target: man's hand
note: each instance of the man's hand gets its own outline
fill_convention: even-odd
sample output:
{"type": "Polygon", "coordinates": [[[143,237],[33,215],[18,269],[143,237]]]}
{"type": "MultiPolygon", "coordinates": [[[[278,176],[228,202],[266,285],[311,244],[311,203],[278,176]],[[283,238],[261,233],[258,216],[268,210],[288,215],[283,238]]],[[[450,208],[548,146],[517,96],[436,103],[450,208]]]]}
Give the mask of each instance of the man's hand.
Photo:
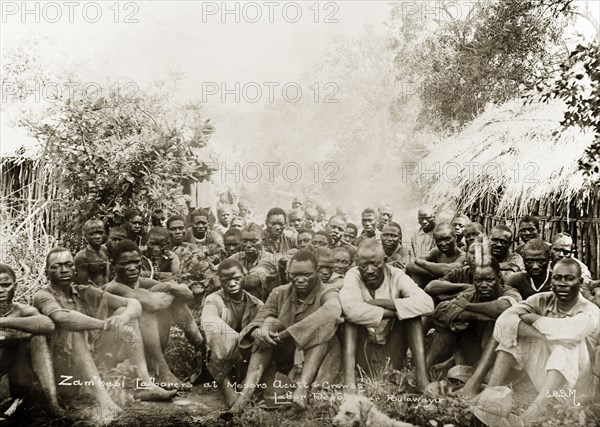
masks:
{"type": "Polygon", "coordinates": [[[257,328],[252,332],[252,336],[255,342],[260,349],[265,350],[275,346],[277,344],[270,335],[270,333],[266,330],[261,329],[257,328]]]}
{"type": "Polygon", "coordinates": [[[12,329],[0,329],[0,342],[5,341],[11,340],[15,340],[28,339],[32,337],[32,334],[25,332],[12,329]]]}
{"type": "Polygon", "coordinates": [[[150,291],[155,292],[161,292],[170,293],[171,291],[171,281],[167,282],[163,282],[155,285],[150,288],[150,291]]]}
{"type": "Polygon", "coordinates": [[[104,330],[109,329],[121,328],[131,321],[131,319],[125,314],[118,314],[120,315],[115,315],[110,317],[106,319],[104,327],[104,330]]]}
{"type": "Polygon", "coordinates": [[[377,298],[366,302],[368,304],[384,308],[385,309],[393,311],[397,311],[396,310],[393,300],[389,299],[383,299],[379,298],[378,300],[377,298]]]}
{"type": "Polygon", "coordinates": [[[465,298],[457,298],[452,302],[456,305],[464,309],[471,303],[465,298]]]}
{"type": "Polygon", "coordinates": [[[542,317],[542,316],[532,313],[528,313],[520,315],[521,322],[522,321],[530,325],[533,325],[536,321],[542,317]]]}

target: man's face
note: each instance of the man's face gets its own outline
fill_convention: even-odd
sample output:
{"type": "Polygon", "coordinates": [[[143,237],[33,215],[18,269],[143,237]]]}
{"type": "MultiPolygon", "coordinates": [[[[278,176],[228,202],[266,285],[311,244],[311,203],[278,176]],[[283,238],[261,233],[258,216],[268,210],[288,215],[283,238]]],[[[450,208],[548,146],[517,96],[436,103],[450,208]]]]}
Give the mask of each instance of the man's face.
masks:
{"type": "Polygon", "coordinates": [[[455,248],[456,244],[456,238],[453,230],[449,228],[443,228],[433,233],[433,236],[437,247],[443,254],[447,254],[451,252],[455,248]]]}
{"type": "Polygon", "coordinates": [[[512,242],[511,235],[509,232],[502,230],[494,229],[491,234],[490,239],[491,249],[492,255],[500,261],[503,261],[506,256],[507,256],[509,248],[512,242]]]}
{"type": "Polygon", "coordinates": [[[332,218],[329,222],[327,226],[327,231],[331,236],[334,244],[338,242],[343,236],[345,231],[346,225],[341,219],[337,218],[332,218]]]}
{"type": "Polygon", "coordinates": [[[180,220],[171,221],[168,228],[169,235],[170,233],[172,243],[175,245],[179,245],[183,242],[185,227],[184,221],[180,220]]]}
{"type": "Polygon", "coordinates": [[[556,240],[553,244],[551,249],[552,263],[555,263],[561,259],[568,258],[572,258],[572,247],[573,245],[570,239],[561,238],[556,240]]]}
{"type": "Polygon", "coordinates": [[[234,266],[230,268],[222,270],[219,274],[219,278],[223,292],[231,298],[237,299],[237,296],[242,292],[241,281],[243,277],[243,274],[238,267],[234,266]]]}
{"type": "MultiPolygon", "coordinates": [[[[193,216],[191,223],[193,233],[196,238],[203,239],[206,235],[208,229],[209,221],[206,216],[193,216]]],[[[182,232],[182,240],[183,238],[183,230],[182,232]]]]}
{"type": "Polygon", "coordinates": [[[520,222],[518,230],[518,234],[521,240],[525,243],[530,240],[538,237],[539,231],[532,222],[520,222]]]}
{"type": "Polygon", "coordinates": [[[476,228],[478,227],[472,226],[466,226],[464,229],[464,233],[466,244],[467,242],[468,247],[470,247],[472,243],[476,242],[480,242],[480,244],[483,240],[483,233],[476,228]]]}
{"type": "MultiPolygon", "coordinates": [[[[229,209],[225,209],[220,211],[219,216],[220,223],[225,227],[229,227],[229,225],[233,216],[233,212],[229,209]]],[[[208,221],[207,219],[207,223],[208,225],[208,221]]]]}
{"type": "Polygon", "coordinates": [[[229,229],[237,229],[242,230],[244,227],[244,223],[243,219],[237,217],[233,219],[232,219],[230,223],[229,229]]]}
{"type": "Polygon", "coordinates": [[[100,247],[104,241],[105,233],[103,225],[99,223],[96,223],[89,227],[85,234],[85,239],[92,247],[96,249],[100,247]]]}
{"type": "Polygon", "coordinates": [[[357,236],[357,230],[351,227],[346,227],[346,229],[344,233],[344,242],[351,244],[357,236]]]}
{"type": "Polygon", "coordinates": [[[325,235],[319,234],[315,234],[312,239],[311,244],[313,248],[328,248],[329,244],[328,240],[325,235]]]}
{"type": "Polygon", "coordinates": [[[112,252],[113,248],[121,241],[125,239],[127,239],[127,235],[124,233],[120,231],[116,230],[110,230],[109,233],[107,241],[107,245],[108,250],[112,252]]]}
{"type": "Polygon", "coordinates": [[[163,213],[153,213],[151,218],[152,224],[152,226],[157,227],[164,227],[164,226],[166,219],[166,215],[163,213]]]}
{"type": "Polygon", "coordinates": [[[135,251],[131,251],[127,252],[124,252],[120,255],[118,260],[115,260],[114,267],[116,275],[116,279],[120,282],[129,285],[135,283],[139,278],[141,271],[141,258],[139,253],[135,251]]]}
{"type": "Polygon", "coordinates": [[[229,235],[224,238],[224,244],[225,250],[228,256],[230,256],[240,251],[242,246],[241,240],[237,236],[231,235],[229,235]]]}
{"type": "Polygon", "coordinates": [[[473,277],[473,281],[477,294],[479,297],[480,302],[489,301],[496,299],[496,291],[500,282],[492,267],[478,268],[475,269],[473,277]]]}
{"type": "Polygon", "coordinates": [[[13,279],[9,274],[5,273],[0,273],[0,304],[4,304],[9,305],[11,304],[13,300],[16,287],[15,283],[13,279]]]}
{"type": "Polygon", "coordinates": [[[330,279],[333,273],[333,266],[330,264],[319,265],[318,271],[319,277],[320,277],[322,282],[325,283],[330,279]]]}
{"type": "Polygon", "coordinates": [[[383,247],[390,250],[395,250],[399,244],[401,240],[401,235],[399,231],[396,227],[385,225],[382,230],[381,240],[383,247]]]}
{"type": "Polygon", "coordinates": [[[310,233],[299,233],[297,237],[297,244],[299,249],[302,249],[309,248],[311,244],[312,236],[310,233]]]}
{"type": "Polygon", "coordinates": [[[141,235],[144,224],[143,219],[141,216],[133,216],[129,221],[129,225],[132,232],[136,235],[141,235]]]}
{"type": "Polygon", "coordinates": [[[363,214],[361,217],[361,221],[363,228],[366,232],[370,232],[374,231],[376,224],[377,220],[376,215],[375,215],[371,213],[366,213],[368,214],[363,214]]]}
{"type": "Polygon", "coordinates": [[[48,266],[46,271],[46,275],[51,283],[56,286],[66,286],[72,283],[75,276],[75,267],[73,258],[70,252],[64,251],[63,252],[53,253],[48,260],[48,266]]]}
{"type": "Polygon", "coordinates": [[[525,270],[530,277],[537,277],[544,276],[548,269],[549,261],[549,257],[542,251],[523,251],[522,253],[524,261],[525,270]]]}
{"type": "Polygon", "coordinates": [[[419,212],[418,215],[418,222],[421,227],[423,231],[428,232],[432,230],[435,226],[435,218],[433,214],[425,212],[419,212]]]}
{"type": "Polygon", "coordinates": [[[301,208],[303,207],[303,203],[302,200],[298,199],[294,199],[292,203],[292,209],[296,209],[301,208]]]}
{"type": "Polygon", "coordinates": [[[366,250],[358,253],[358,258],[357,265],[362,278],[366,286],[371,289],[377,289],[381,284],[384,277],[384,256],[374,251],[366,250]]]}
{"type": "Polygon", "coordinates": [[[311,261],[307,260],[305,261],[292,261],[289,270],[289,278],[292,285],[299,295],[309,295],[314,290],[318,283],[318,274],[311,261]]]}
{"type": "Polygon", "coordinates": [[[275,237],[279,237],[282,233],[285,227],[285,217],[281,213],[276,215],[272,215],[267,219],[266,223],[267,231],[271,236],[275,237]]]}
{"type": "Polygon", "coordinates": [[[239,215],[240,217],[244,217],[248,215],[250,212],[249,206],[241,203],[238,205],[239,211],[239,215]]]}
{"type": "Polygon", "coordinates": [[[379,224],[382,226],[389,223],[391,221],[393,214],[391,210],[391,208],[385,207],[379,209],[379,224]]]}
{"type": "Polygon", "coordinates": [[[452,223],[453,229],[454,227],[454,232],[457,239],[461,239],[465,234],[465,227],[467,223],[467,220],[463,218],[456,218],[452,223]]]}
{"type": "Polygon", "coordinates": [[[573,301],[578,297],[580,285],[582,281],[581,277],[574,266],[567,266],[559,264],[554,267],[552,275],[552,290],[559,301],[565,303],[569,303],[573,301]]]}
{"type": "Polygon", "coordinates": [[[326,216],[326,212],[324,211],[318,210],[317,217],[317,221],[321,223],[322,222],[324,221],[326,216]]]}
{"type": "Polygon", "coordinates": [[[250,232],[243,232],[242,237],[242,247],[246,255],[250,257],[254,257],[258,256],[262,249],[262,242],[260,234],[257,232],[252,231],[250,232]]]}
{"type": "Polygon", "coordinates": [[[290,226],[297,230],[298,231],[302,228],[304,220],[304,217],[298,214],[294,213],[293,213],[289,215],[289,220],[290,226]]]}
{"type": "Polygon", "coordinates": [[[349,268],[350,268],[351,262],[350,256],[343,250],[338,250],[332,255],[333,263],[333,271],[338,274],[345,275],[349,268]]]}
{"type": "Polygon", "coordinates": [[[166,252],[169,241],[165,237],[161,236],[157,236],[151,235],[148,239],[148,248],[150,255],[155,256],[161,256],[166,252]]]}

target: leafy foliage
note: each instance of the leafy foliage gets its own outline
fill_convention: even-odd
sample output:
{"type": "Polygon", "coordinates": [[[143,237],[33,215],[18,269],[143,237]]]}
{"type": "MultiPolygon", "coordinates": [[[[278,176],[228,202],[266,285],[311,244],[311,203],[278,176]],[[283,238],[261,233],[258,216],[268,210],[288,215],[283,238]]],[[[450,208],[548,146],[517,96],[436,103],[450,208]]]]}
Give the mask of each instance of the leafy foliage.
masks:
{"type": "Polygon", "coordinates": [[[579,162],[580,167],[587,175],[600,173],[600,43],[596,40],[586,46],[579,44],[561,65],[554,78],[545,74],[540,75],[535,83],[535,87],[540,94],[543,102],[553,98],[559,98],[565,101],[567,108],[561,125],[565,128],[577,126],[584,130],[589,130],[596,135],[595,141],[586,151],[586,155],[579,162]]]}
{"type": "Polygon", "coordinates": [[[429,124],[440,130],[450,133],[479,115],[488,103],[502,103],[523,93],[527,88],[527,83],[539,68],[554,61],[559,51],[560,37],[572,7],[572,0],[524,0],[520,1],[505,1],[479,2],[469,11],[462,10],[464,16],[452,17],[452,12],[444,8],[444,3],[439,3],[442,8],[435,30],[431,30],[432,22],[422,22],[417,15],[407,16],[397,9],[403,6],[397,6],[392,14],[391,20],[402,20],[391,47],[396,53],[396,64],[399,79],[411,82],[422,100],[419,120],[423,124],[429,124]]]}
{"type": "Polygon", "coordinates": [[[57,187],[56,209],[67,238],[76,234],[86,219],[97,216],[109,222],[119,222],[126,209],[133,206],[140,208],[166,207],[175,210],[184,203],[182,179],[202,179],[209,173],[207,165],[196,160],[193,149],[203,147],[214,128],[209,121],[202,118],[198,110],[179,111],[168,108],[168,96],[163,93],[153,95],[141,93],[126,99],[106,90],[111,95],[103,97],[84,97],[80,99],[64,99],[51,106],[42,117],[26,116],[22,121],[28,130],[44,144],[44,157],[51,167],[57,187]]]}

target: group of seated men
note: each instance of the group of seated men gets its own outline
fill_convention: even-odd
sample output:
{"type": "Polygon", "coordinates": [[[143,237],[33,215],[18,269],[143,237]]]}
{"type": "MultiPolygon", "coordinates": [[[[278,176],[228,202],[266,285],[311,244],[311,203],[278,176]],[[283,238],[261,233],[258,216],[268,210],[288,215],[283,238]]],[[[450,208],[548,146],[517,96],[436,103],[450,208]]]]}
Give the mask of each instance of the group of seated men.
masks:
{"type": "Polygon", "coordinates": [[[13,303],[17,276],[9,266],[0,264],[0,304],[3,339],[15,347],[0,347],[4,372],[11,371],[11,388],[30,388],[32,378],[38,381],[52,414],[64,413],[58,398],[67,398],[73,387],[61,387],[71,379],[79,379],[102,419],[112,418],[120,411],[99,379],[99,366],[110,367],[127,358],[135,368],[135,396],[143,400],[169,400],[189,384],[173,375],[164,357],[171,325],[179,326],[199,356],[206,353],[205,364],[231,410],[237,412],[247,406],[258,388],[266,398],[282,377],[294,384],[291,403],[301,410],[309,403],[310,390],[325,384],[341,383],[348,392],[357,391],[356,369],[372,376],[404,367],[409,348],[418,390],[425,391],[430,383],[429,370],[434,366],[471,365],[473,372],[459,392],[470,397],[480,392],[483,383],[500,386],[512,368],[526,371],[539,393],[534,403],[543,409],[550,403],[545,393],[567,384],[592,393],[600,325],[600,288],[582,262],[573,256],[573,241],[567,233],[558,233],[550,244],[539,238],[541,230],[535,217],[523,216],[517,225],[522,242],[513,253],[513,233],[506,225],[495,225],[486,237],[483,226],[458,213],[448,222],[437,222],[432,208],[421,208],[418,213],[419,228],[404,245],[401,230],[389,206],[365,209],[361,215],[361,234],[342,209],[326,220],[324,211],[295,200],[289,213],[274,207],[267,212],[264,227],[255,221],[248,203],[242,200],[237,208],[221,207],[215,225],[208,210],[196,209],[186,218],[154,211],[151,228],[146,231],[140,210],[127,214],[125,225],[108,227],[98,219],[87,220],[82,230],[87,246],[74,256],[65,248],[53,248],[46,257],[47,287],[34,295],[33,307],[13,303]],[[195,298],[185,279],[193,269],[215,270],[215,281],[207,285],[200,316],[195,317],[188,304],[195,298]],[[15,364],[30,363],[31,369],[12,369],[15,364]],[[31,378],[19,378],[14,372],[28,372],[31,378]],[[425,347],[426,334],[432,338],[425,347]]]}

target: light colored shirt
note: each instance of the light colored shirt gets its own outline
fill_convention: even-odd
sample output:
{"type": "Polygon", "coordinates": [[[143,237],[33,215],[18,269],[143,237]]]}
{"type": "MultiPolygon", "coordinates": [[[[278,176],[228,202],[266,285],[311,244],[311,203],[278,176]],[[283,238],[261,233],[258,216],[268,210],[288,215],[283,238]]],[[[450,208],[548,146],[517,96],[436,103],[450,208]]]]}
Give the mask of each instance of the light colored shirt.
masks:
{"type": "Polygon", "coordinates": [[[433,237],[433,231],[427,232],[429,233],[424,232],[422,228],[419,228],[411,237],[411,245],[413,253],[416,258],[422,258],[426,256],[428,252],[436,247],[435,241],[433,237]]]}
{"type": "Polygon", "coordinates": [[[377,288],[372,296],[365,284],[357,267],[351,268],[346,274],[343,287],[340,291],[340,300],[344,315],[349,322],[365,326],[371,336],[379,343],[384,342],[391,330],[391,324],[390,319],[383,319],[384,309],[367,303],[374,299],[389,299],[393,300],[398,320],[410,319],[433,313],[434,302],[402,269],[384,265],[384,279],[381,285],[377,288]]]}

